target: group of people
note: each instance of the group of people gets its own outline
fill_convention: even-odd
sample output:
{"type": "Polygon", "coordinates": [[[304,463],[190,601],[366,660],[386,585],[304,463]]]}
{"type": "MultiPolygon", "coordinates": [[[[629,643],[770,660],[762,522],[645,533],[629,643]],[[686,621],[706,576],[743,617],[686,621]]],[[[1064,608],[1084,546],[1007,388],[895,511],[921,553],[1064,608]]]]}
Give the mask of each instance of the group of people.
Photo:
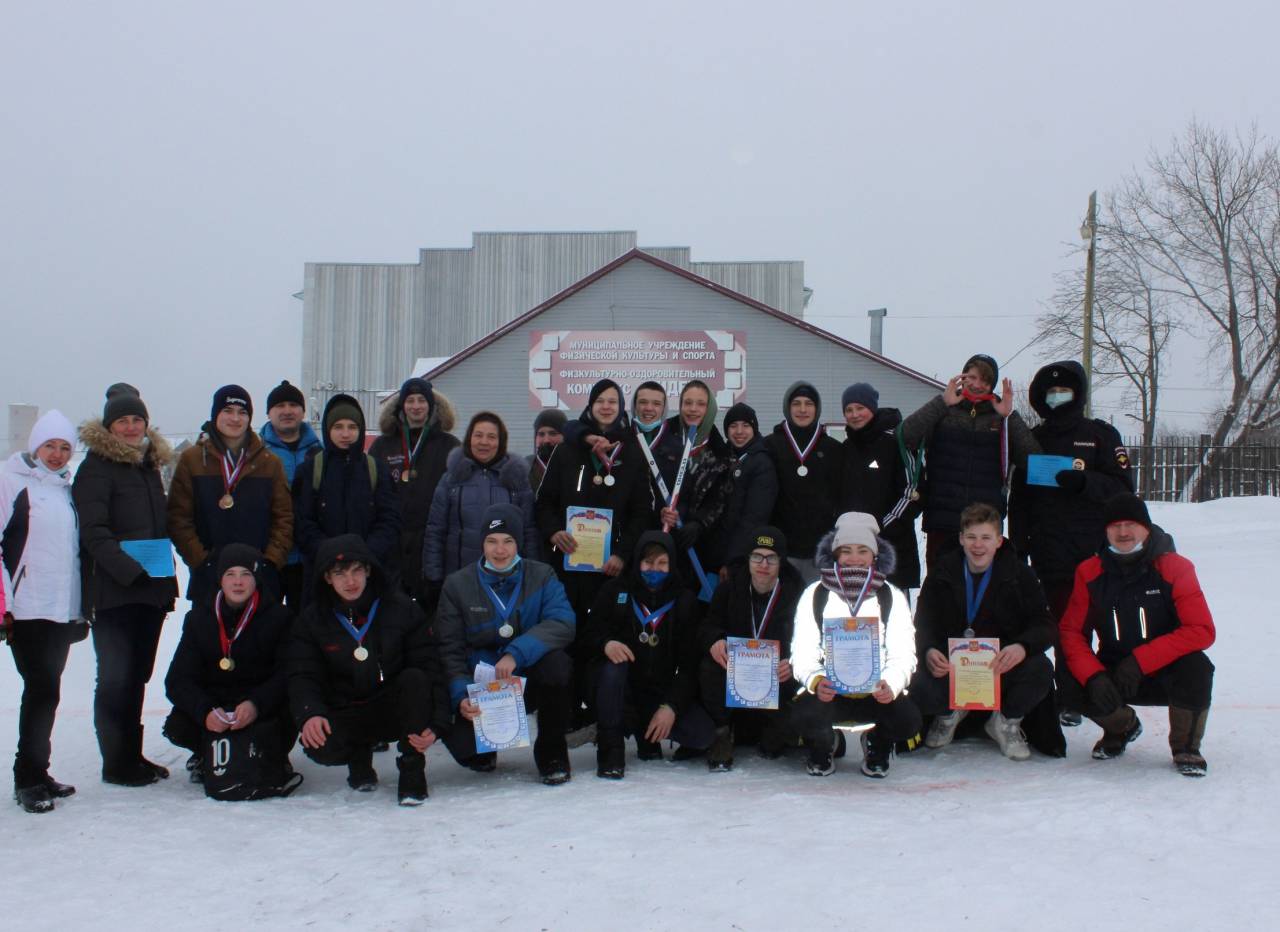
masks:
{"type": "Polygon", "coordinates": [[[475,411],[458,439],[452,403],[423,379],[411,378],[379,410],[377,439],[367,445],[365,412],[349,394],[330,397],[314,431],[303,394],[286,380],[268,394],[266,423],[255,433],[251,395],[238,384],[218,388],[198,440],[178,455],[167,491],[161,477],[175,456],[132,385],[111,385],[101,417],[75,427],[56,410],[43,416],[0,474],[4,633],[24,682],[14,774],[16,802],[35,813],[75,790],[49,776],[50,737],[69,645],[92,634],[98,667],[93,713],[105,783],[143,787],[169,774],[143,755],[142,703],[164,621],[178,595],[169,543],[188,567],[190,611],[164,681],[172,707],[163,735],[189,752],[189,777],[219,799],[287,795],[301,780],[288,761],[295,741],[314,762],[345,767],[353,791],[376,788],[375,753],[395,742],[399,803],[417,806],[427,798],[426,750],[439,740],[460,765],[486,773],[497,761],[477,740],[476,681],[517,677],[538,726],[532,754],[544,784],[570,780],[569,747],[595,740],[598,777],[623,779],[630,735],[639,760],[703,757],[712,772],[732,769],[736,747],[755,746],[766,758],[802,752],[810,775],[832,774],[851,734],[860,734],[863,774],[884,778],[896,753],[982,729],[1009,759],[1066,754],[1062,728],[1088,716],[1103,729],[1092,756],[1114,759],[1142,732],[1133,705],[1168,705],[1173,764],[1187,776],[1208,771],[1200,747],[1211,697],[1213,622],[1192,568],[1133,493],[1127,454],[1113,427],[1085,416],[1085,373],[1074,361],[1047,365],[1031,381],[1030,403],[1042,420],[1032,430],[1013,409],[1013,391],[989,356],[976,355],[936,398],[905,418],[865,382],[843,391],[844,441],[824,427],[820,392],[803,380],[784,392],[780,421],[765,435],[753,407],[738,402],[720,417],[714,392],[700,380],[685,384],[671,413],[663,385],[596,382],[576,419],[554,409],[536,415],[534,453],[522,458],[509,451],[507,424],[493,411],[475,411]],[[998,638],[999,708],[978,713],[951,707],[949,638],[998,638]],[[777,641],[777,709],[742,709],[725,701],[729,638],[777,641]],[[850,618],[875,627],[880,679],[866,693],[840,693],[831,677],[824,623],[850,618]],[[574,508],[609,515],[603,563],[592,572],[570,567],[582,543],[567,517],[574,508]],[[1069,457],[1071,467],[1029,480],[1032,457],[1069,457]],[[78,442],[86,452],[73,478],[69,466],[78,442]],[[924,561],[917,548],[916,517],[925,531],[924,561]]]}

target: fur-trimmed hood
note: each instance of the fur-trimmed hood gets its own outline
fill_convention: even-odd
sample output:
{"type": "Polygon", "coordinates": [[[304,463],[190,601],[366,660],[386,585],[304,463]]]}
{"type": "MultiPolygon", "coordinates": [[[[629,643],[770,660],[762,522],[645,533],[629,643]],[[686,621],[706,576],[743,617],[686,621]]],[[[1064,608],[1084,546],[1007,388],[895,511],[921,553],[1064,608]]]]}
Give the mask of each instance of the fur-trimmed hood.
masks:
{"type": "Polygon", "coordinates": [[[79,430],[79,438],[89,451],[109,461],[130,465],[141,465],[149,453],[151,462],[158,466],[163,466],[173,461],[174,453],[171,445],[156,429],[149,427],[147,433],[148,444],[140,448],[131,446],[110,433],[100,418],[93,418],[81,423],[79,430]]]}
{"type": "Polygon", "coordinates": [[[450,451],[446,463],[446,475],[451,484],[460,485],[466,482],[479,471],[484,468],[495,469],[501,485],[513,492],[529,489],[528,468],[523,459],[506,454],[494,464],[487,467],[482,467],[474,460],[464,454],[463,449],[460,445],[450,451]]]}
{"type": "MultiPolygon", "coordinates": [[[[456,414],[455,409],[448,397],[433,387],[432,394],[435,402],[431,407],[427,424],[433,429],[449,433],[456,427],[456,414]]],[[[394,438],[400,436],[400,401],[398,391],[385,399],[379,409],[378,425],[381,435],[394,438]]]]}
{"type": "MultiPolygon", "coordinates": [[[[895,547],[881,535],[876,535],[878,551],[874,568],[887,578],[895,569],[897,564],[895,547]]],[[[814,557],[816,568],[820,570],[831,568],[834,564],[833,546],[835,533],[834,529],[825,534],[818,543],[814,557]]]]}

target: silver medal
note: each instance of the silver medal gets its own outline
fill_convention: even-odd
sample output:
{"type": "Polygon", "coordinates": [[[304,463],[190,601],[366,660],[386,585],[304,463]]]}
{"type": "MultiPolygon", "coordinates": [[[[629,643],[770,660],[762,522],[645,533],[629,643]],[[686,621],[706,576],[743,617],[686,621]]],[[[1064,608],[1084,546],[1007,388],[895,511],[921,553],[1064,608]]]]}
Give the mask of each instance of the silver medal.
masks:
{"type": "Polygon", "coordinates": [[[973,638],[975,635],[974,629],[970,628],[966,628],[963,633],[963,638],[973,638]]]}
{"type": "Polygon", "coordinates": [[[807,476],[809,471],[807,467],[803,463],[797,468],[796,472],[798,476],[803,477],[807,476]]]}
{"type": "Polygon", "coordinates": [[[513,637],[514,629],[512,625],[508,623],[504,623],[498,630],[499,636],[505,639],[513,637]]]}
{"type": "Polygon", "coordinates": [[[356,661],[363,662],[367,660],[369,655],[369,651],[361,645],[356,647],[353,652],[353,655],[356,661]]]}
{"type": "Polygon", "coordinates": [[[616,481],[615,477],[610,474],[605,476],[603,481],[605,486],[611,487],[615,485],[616,481]]]}
{"type": "Polygon", "coordinates": [[[638,637],[640,643],[644,644],[648,644],[650,640],[650,637],[648,633],[642,630],[638,637]]]}

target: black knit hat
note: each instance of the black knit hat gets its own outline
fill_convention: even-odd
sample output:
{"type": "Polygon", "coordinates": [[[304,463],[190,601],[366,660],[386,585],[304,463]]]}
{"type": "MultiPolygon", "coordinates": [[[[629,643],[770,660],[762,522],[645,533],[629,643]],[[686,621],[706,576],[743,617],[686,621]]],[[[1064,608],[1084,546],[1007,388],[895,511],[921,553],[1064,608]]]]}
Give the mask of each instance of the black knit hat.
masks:
{"type": "Polygon", "coordinates": [[[858,404],[874,412],[878,411],[879,392],[869,383],[861,382],[852,384],[845,389],[842,395],[842,410],[852,403],[858,404]]]}
{"type": "Polygon", "coordinates": [[[785,534],[778,528],[771,526],[761,526],[753,531],[749,541],[750,545],[749,550],[760,549],[771,549],[783,560],[787,560],[787,540],[785,534]]]}
{"type": "Polygon", "coordinates": [[[749,423],[756,435],[761,434],[757,415],[753,408],[744,402],[737,402],[728,409],[723,422],[726,434],[730,425],[737,422],[745,422],[749,423]]]}
{"type": "Polygon", "coordinates": [[[249,545],[241,543],[231,543],[220,549],[217,565],[217,574],[219,581],[228,570],[237,567],[242,567],[248,569],[256,575],[258,569],[264,558],[262,554],[255,548],[249,545]]]}
{"type": "Polygon", "coordinates": [[[982,363],[990,367],[992,374],[991,380],[993,389],[999,381],[999,367],[993,357],[985,354],[975,354],[966,361],[961,371],[966,371],[976,363],[982,363]]]}
{"type": "Polygon", "coordinates": [[[268,412],[278,404],[291,402],[305,408],[305,398],[302,391],[285,379],[280,384],[271,390],[267,398],[267,408],[268,412]]]}
{"type": "Polygon", "coordinates": [[[1139,524],[1150,530],[1152,524],[1147,506],[1139,497],[1131,493],[1121,493],[1111,498],[1105,503],[1103,515],[1105,525],[1123,521],[1131,521],[1139,524]]]}
{"type": "Polygon", "coordinates": [[[218,389],[214,394],[211,409],[210,422],[215,424],[219,413],[226,407],[236,405],[244,408],[251,419],[254,411],[250,394],[241,386],[234,384],[229,384],[218,389]]]}
{"type": "Polygon", "coordinates": [[[490,506],[484,511],[481,524],[482,540],[491,534],[498,533],[505,533],[514,538],[517,544],[517,549],[521,548],[524,538],[523,518],[519,509],[510,503],[498,503],[490,506]]]}
{"type": "Polygon", "coordinates": [[[105,428],[109,428],[113,421],[126,416],[137,416],[149,423],[149,414],[136,388],[128,383],[119,382],[112,385],[106,391],[106,402],[104,406],[102,419],[105,428]]]}
{"type": "Polygon", "coordinates": [[[535,434],[542,428],[551,428],[559,432],[563,433],[567,420],[566,412],[553,408],[548,408],[539,412],[533,423],[533,430],[535,434]]]}
{"type": "Polygon", "coordinates": [[[404,401],[411,395],[420,394],[426,399],[431,409],[434,410],[435,402],[432,383],[419,377],[411,377],[404,382],[399,390],[398,401],[398,408],[403,408],[404,401]]]}

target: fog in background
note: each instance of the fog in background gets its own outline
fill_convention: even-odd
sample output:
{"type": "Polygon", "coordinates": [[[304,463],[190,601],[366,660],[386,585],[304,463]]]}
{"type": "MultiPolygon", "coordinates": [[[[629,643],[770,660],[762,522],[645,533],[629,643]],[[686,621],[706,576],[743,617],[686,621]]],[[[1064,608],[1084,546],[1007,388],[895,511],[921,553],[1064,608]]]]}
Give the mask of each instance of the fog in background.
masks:
{"type": "MultiPolygon", "coordinates": [[[[0,179],[0,302],[5,328],[0,400],[60,408],[75,420],[100,412],[104,387],[119,379],[140,386],[156,426],[171,434],[197,431],[217,385],[241,381],[256,398],[255,426],[265,420],[265,393],[281,378],[299,379],[304,261],[416,262],[418,247],[469,246],[472,230],[638,230],[642,245],[691,245],[694,260],[801,259],[814,297],[806,319],[865,345],[868,308],[887,306],[885,354],[943,380],[976,350],[1006,362],[1034,336],[1033,319],[1053,292],[1053,273],[1068,267],[1090,190],[1106,190],[1196,117],[1212,126],[1278,132],[1274,42],[1280,15],[1275,3],[880,3],[739,3],[93,3],[7,4],[0,27],[0,179]]],[[[1198,430],[1219,393],[1204,385],[1199,347],[1185,344],[1167,381],[1165,422],[1198,430]]],[[[1023,383],[1042,362],[1028,349],[1005,368],[1023,383]]],[[[1110,392],[1098,410],[1132,433],[1110,392]]],[[[751,398],[767,421],[776,411],[769,399],[751,398]]]]}

